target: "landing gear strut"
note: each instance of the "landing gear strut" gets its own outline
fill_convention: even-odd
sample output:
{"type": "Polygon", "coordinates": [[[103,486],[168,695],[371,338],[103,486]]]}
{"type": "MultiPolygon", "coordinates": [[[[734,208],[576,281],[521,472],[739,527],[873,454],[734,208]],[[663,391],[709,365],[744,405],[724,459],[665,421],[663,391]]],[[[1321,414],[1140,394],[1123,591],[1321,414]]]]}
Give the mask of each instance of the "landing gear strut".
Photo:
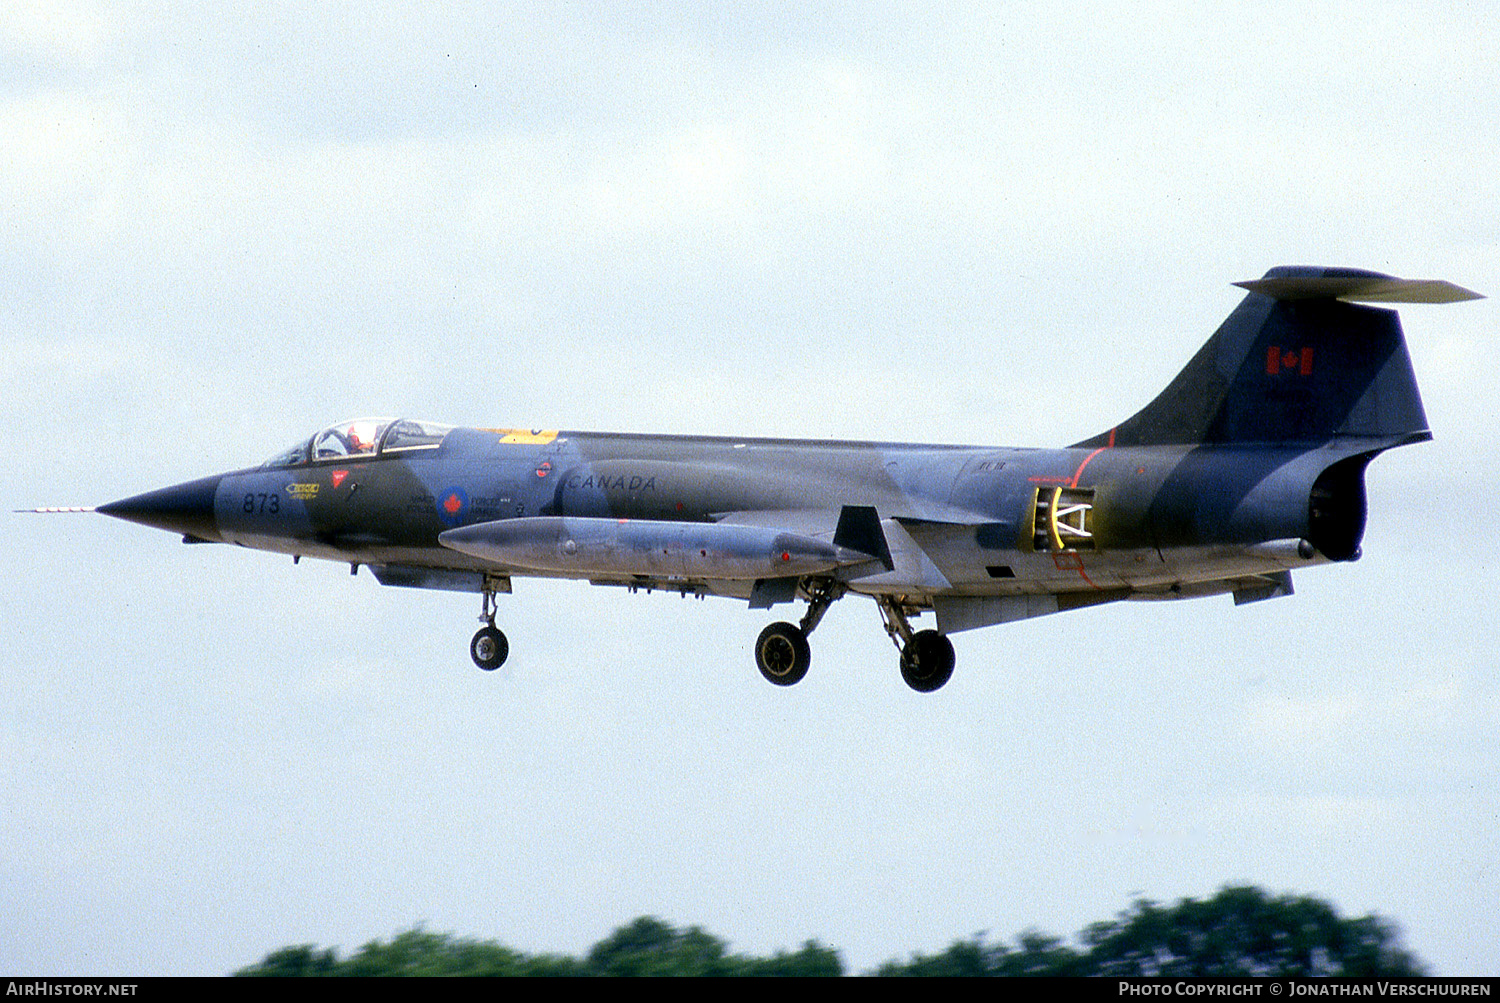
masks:
{"type": "Polygon", "coordinates": [[[819,624],[829,605],[843,595],[846,588],[843,583],[830,579],[810,579],[801,585],[809,600],[808,610],[797,625],[781,621],[767,626],[758,637],[754,649],[757,666],[767,680],[779,686],[790,686],[805,678],[810,662],[810,646],[807,638],[819,624]]]}
{"type": "Polygon", "coordinates": [[[955,654],[951,641],[937,630],[929,629],[914,632],[909,623],[907,610],[903,604],[892,596],[881,596],[876,599],[887,631],[900,651],[900,668],[903,679],[911,688],[919,692],[932,692],[943,686],[951,677],[955,662],[955,654]]]}
{"type": "Polygon", "coordinates": [[[508,642],[503,632],[494,625],[495,611],[494,592],[487,587],[482,594],[482,612],[480,618],[486,625],[477,632],[471,640],[470,651],[474,663],[482,670],[492,671],[500,667],[505,661],[508,655],[508,642]]]}

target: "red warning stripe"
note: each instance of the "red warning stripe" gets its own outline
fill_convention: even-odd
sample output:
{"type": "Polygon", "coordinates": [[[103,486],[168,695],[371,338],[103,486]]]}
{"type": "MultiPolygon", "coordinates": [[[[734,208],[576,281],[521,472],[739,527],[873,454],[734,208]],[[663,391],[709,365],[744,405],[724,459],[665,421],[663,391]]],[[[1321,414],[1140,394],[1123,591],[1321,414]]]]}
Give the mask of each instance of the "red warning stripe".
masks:
{"type": "Polygon", "coordinates": [[[1110,447],[1098,447],[1085,457],[1076,470],[1068,484],[1069,488],[1077,488],[1079,479],[1085,467],[1100,453],[1110,447]]]}
{"type": "Polygon", "coordinates": [[[1076,571],[1085,582],[1092,588],[1098,590],[1102,588],[1090,579],[1084,568],[1082,555],[1076,552],[1053,553],[1054,566],[1061,571],[1076,571]]]}

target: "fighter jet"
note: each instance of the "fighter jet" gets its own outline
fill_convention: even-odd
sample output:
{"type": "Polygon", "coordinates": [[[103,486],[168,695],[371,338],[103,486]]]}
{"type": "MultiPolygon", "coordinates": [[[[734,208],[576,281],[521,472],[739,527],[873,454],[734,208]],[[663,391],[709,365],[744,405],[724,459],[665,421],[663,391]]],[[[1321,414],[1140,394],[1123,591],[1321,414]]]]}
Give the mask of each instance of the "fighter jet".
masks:
{"type": "Polygon", "coordinates": [[[870,598],[897,649],[904,682],[923,693],[942,687],[954,671],[953,633],[1126,599],[1176,599],[1228,593],[1237,605],[1291,595],[1294,569],[1358,559],[1366,520],[1365,468],[1381,451],[1431,438],[1399,321],[1393,311],[1356,303],[1453,302],[1481,297],[1447,282],[1403,279],[1355,269],[1281,267],[1240,285],[1249,293],[1163,392],[1133,416],[1071,447],[1050,449],[596,433],[542,429],[456,427],[412,418],[364,418],[334,423],[256,466],[152,491],[97,507],[103,514],[180,534],[185,543],[213,542],[366,566],[381,584],[479,593],[483,625],[469,645],[473,662],[489,671],[506,661],[509,641],[495,625],[496,594],[511,592],[514,578],[551,576],[640,590],[735,598],[758,610],[805,601],[802,617],[765,626],[753,646],[755,663],[768,681],[786,687],[803,679],[810,665],[809,639],[832,602],[849,594],[870,598]],[[912,619],[933,612],[936,626],[917,630],[912,619]]]}

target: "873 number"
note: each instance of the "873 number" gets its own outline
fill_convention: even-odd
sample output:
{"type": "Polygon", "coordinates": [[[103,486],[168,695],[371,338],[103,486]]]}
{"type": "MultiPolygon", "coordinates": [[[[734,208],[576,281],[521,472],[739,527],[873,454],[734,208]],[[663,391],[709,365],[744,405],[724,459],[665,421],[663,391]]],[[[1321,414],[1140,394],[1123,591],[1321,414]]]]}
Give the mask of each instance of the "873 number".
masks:
{"type": "Polygon", "coordinates": [[[279,514],[279,493],[247,493],[244,497],[242,509],[245,514],[279,514]]]}

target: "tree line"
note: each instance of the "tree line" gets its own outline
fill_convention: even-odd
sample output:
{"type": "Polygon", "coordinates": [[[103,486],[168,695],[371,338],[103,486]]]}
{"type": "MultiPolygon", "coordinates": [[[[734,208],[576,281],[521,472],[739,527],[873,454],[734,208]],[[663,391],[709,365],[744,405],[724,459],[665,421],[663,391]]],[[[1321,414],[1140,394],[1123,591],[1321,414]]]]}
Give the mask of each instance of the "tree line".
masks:
{"type": "MultiPolygon", "coordinates": [[[[1140,899],[1113,919],[1090,924],[1070,942],[1030,929],[1013,942],[989,941],[984,933],[956,941],[942,952],[889,961],[867,974],[885,976],[1156,976],[1179,977],[1292,976],[1417,976],[1426,974],[1424,963],[1402,946],[1395,926],[1379,916],[1343,919],[1328,903],[1308,896],[1271,896],[1255,887],[1227,887],[1205,901],[1184,898],[1171,907],[1140,899]]],[[[727,942],[695,925],[681,930],[656,917],[640,917],[617,929],[581,957],[527,953],[500,944],[414,928],[397,934],[389,942],[371,941],[344,958],[335,949],[302,945],[283,947],[233,974],[247,976],[830,976],[848,974],[836,949],[809,939],[796,951],[779,950],[767,958],[731,953],[727,942]]]]}

